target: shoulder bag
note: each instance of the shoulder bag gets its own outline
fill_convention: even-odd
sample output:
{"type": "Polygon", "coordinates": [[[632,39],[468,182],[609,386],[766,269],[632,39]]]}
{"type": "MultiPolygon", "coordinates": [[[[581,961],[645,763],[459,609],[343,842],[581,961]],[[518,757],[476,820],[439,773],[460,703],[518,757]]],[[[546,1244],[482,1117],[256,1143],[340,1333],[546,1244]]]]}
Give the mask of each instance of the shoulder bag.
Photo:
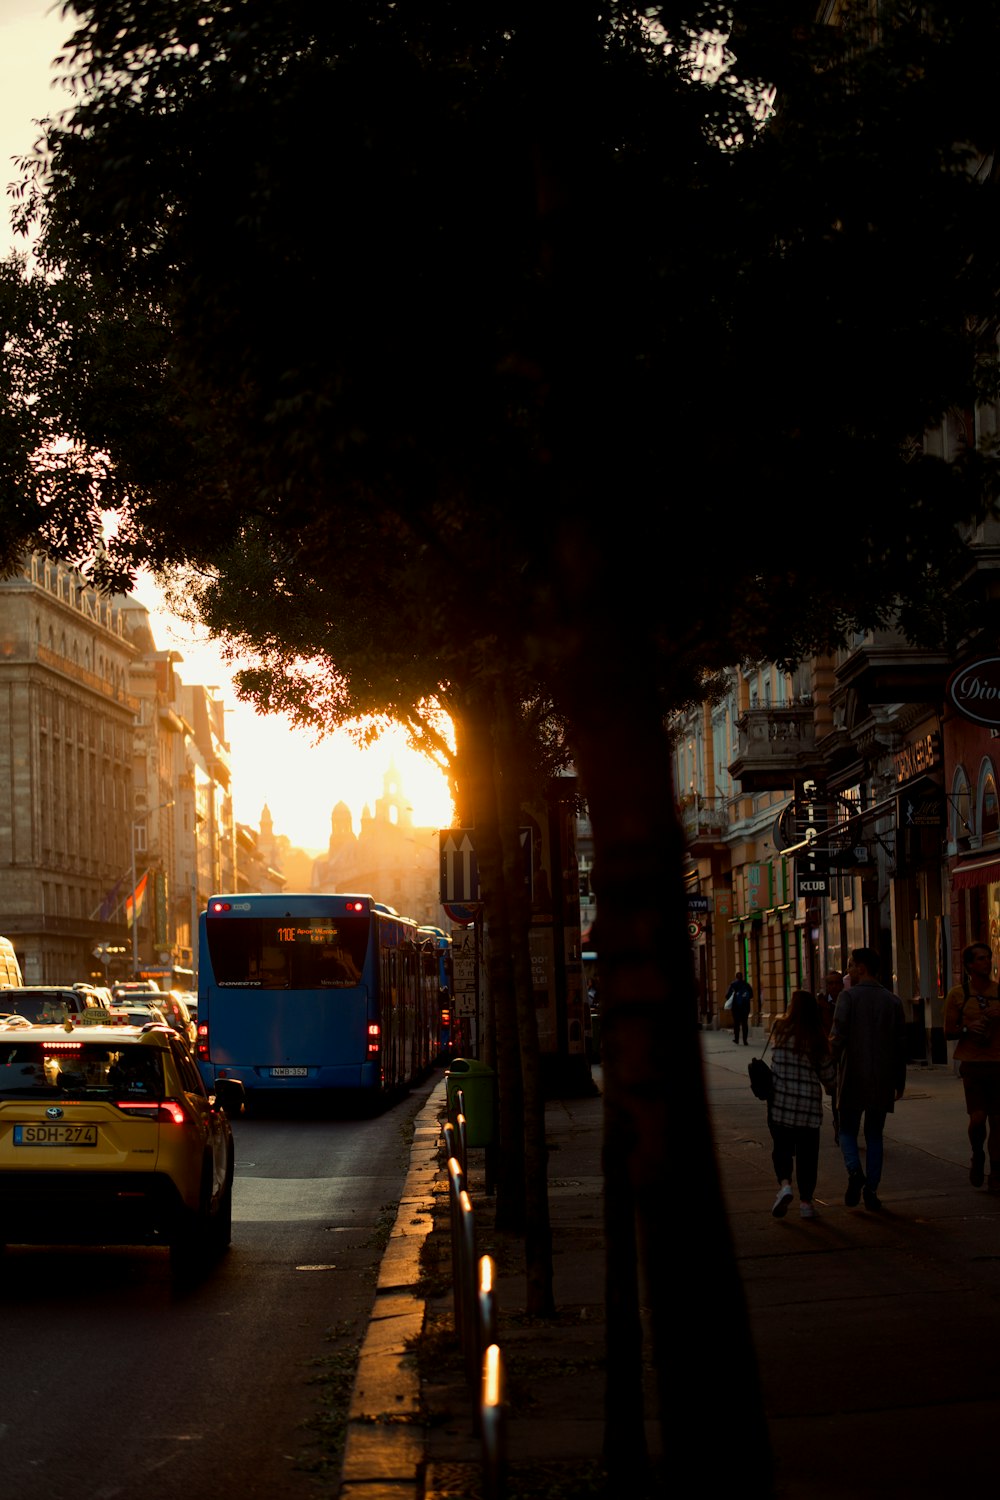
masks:
{"type": "Polygon", "coordinates": [[[748,1064],[748,1068],[751,1090],[755,1097],[763,1101],[770,1101],[774,1094],[774,1075],[772,1069],[764,1060],[771,1038],[769,1033],[763,1052],[759,1058],[752,1058],[748,1064]]]}

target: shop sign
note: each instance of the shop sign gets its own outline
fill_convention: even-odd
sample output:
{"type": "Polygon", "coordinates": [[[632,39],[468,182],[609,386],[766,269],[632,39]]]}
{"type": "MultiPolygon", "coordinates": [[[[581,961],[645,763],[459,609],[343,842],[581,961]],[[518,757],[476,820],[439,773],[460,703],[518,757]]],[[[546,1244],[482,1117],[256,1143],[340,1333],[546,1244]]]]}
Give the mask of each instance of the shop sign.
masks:
{"type": "Polygon", "coordinates": [[[893,755],[897,786],[908,782],[940,763],[939,734],[934,731],[907,745],[893,755]]]}
{"type": "Polygon", "coordinates": [[[829,856],[826,850],[812,849],[795,858],[795,898],[810,901],[829,895],[830,878],[829,869],[829,856]]]}
{"type": "Polygon", "coordinates": [[[745,867],[745,898],[744,913],[748,915],[764,910],[769,904],[769,869],[759,864],[752,864],[745,867]]]}
{"type": "Polygon", "coordinates": [[[943,792],[934,782],[926,781],[908,789],[897,796],[897,828],[941,828],[944,822],[943,792]]]}
{"type": "Polygon", "coordinates": [[[948,700],[962,716],[974,722],[992,727],[1000,727],[1000,657],[979,658],[958,669],[948,680],[945,691],[948,700]]]}

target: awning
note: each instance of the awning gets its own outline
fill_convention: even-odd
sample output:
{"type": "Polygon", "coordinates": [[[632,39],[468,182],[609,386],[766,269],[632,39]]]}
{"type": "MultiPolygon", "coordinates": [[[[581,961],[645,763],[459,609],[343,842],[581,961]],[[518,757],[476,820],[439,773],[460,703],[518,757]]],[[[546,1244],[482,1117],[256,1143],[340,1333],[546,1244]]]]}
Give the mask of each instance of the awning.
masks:
{"type": "Polygon", "coordinates": [[[953,889],[965,889],[1000,882],[1000,858],[994,857],[974,863],[968,863],[958,867],[952,873],[951,881],[953,889]]]}

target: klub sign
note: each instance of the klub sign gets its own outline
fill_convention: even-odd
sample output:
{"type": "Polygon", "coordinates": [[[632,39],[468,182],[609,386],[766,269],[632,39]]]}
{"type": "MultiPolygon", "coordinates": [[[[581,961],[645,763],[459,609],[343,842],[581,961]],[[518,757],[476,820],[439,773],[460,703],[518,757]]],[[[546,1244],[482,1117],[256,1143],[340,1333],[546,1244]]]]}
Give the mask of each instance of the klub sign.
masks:
{"type": "Polygon", "coordinates": [[[946,685],[946,697],[962,716],[977,723],[991,727],[1000,727],[1000,657],[990,657],[976,660],[957,670],[949,679],[946,685]]]}

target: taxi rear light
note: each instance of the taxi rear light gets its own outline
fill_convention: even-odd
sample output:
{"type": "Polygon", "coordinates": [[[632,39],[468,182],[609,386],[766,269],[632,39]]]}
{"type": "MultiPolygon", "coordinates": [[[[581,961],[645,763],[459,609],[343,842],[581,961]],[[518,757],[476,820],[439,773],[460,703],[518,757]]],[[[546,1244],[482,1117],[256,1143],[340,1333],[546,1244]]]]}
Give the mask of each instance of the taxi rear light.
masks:
{"type": "Polygon", "coordinates": [[[120,1100],[115,1102],[117,1108],[133,1117],[156,1119],[159,1114],[160,1105],[153,1102],[145,1102],[139,1103],[128,1100],[120,1100]]]}
{"type": "Polygon", "coordinates": [[[134,1117],[159,1119],[164,1123],[178,1125],[184,1124],[187,1118],[184,1109],[176,1100],[146,1101],[123,1100],[116,1102],[116,1107],[134,1117]]]}

